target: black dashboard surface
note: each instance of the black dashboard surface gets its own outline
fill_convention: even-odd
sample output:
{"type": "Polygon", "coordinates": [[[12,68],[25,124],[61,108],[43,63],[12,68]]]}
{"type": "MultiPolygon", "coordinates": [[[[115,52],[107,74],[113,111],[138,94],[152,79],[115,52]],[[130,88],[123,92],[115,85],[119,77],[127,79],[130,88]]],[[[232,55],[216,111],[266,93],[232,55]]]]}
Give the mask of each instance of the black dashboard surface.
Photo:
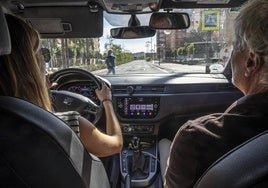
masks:
{"type": "MultiPolygon", "coordinates": [[[[111,86],[113,97],[113,103],[116,115],[122,127],[123,133],[127,135],[139,134],[156,135],[162,134],[162,136],[172,138],[180,126],[186,121],[209,113],[218,112],[222,112],[237,99],[243,96],[241,92],[221,74],[176,74],[152,75],[148,74],[144,75],[122,75],[117,74],[113,75],[101,75],[100,78],[104,80],[111,86]]],[[[59,89],[68,90],[73,90],[81,94],[85,93],[86,97],[97,98],[93,91],[96,89],[96,85],[92,84],[92,81],[78,75],[73,75],[65,80],[59,85],[59,89]]]]}
{"type": "MultiPolygon", "coordinates": [[[[122,75],[102,76],[111,83],[114,99],[121,97],[160,97],[159,106],[159,110],[157,114],[153,119],[143,118],[136,118],[135,121],[143,120],[141,121],[158,121],[172,115],[191,114],[208,111],[213,111],[218,112],[228,106],[243,95],[237,88],[236,88],[221,74],[196,74],[176,75],[130,75],[126,76],[122,75]]],[[[119,119],[122,121],[133,121],[133,118],[127,118],[119,115],[119,119]]],[[[118,105],[115,110],[118,112],[118,105]]]]}

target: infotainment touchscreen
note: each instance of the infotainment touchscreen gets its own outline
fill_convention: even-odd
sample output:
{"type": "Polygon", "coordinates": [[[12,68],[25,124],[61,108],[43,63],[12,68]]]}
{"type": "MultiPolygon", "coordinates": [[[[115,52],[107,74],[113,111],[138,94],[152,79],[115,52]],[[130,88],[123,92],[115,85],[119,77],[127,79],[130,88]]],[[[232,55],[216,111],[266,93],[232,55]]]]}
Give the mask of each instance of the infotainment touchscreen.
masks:
{"type": "Polygon", "coordinates": [[[118,97],[116,101],[117,103],[117,110],[120,116],[124,118],[136,118],[134,119],[143,118],[154,118],[157,114],[159,110],[159,97],[118,97]]]}

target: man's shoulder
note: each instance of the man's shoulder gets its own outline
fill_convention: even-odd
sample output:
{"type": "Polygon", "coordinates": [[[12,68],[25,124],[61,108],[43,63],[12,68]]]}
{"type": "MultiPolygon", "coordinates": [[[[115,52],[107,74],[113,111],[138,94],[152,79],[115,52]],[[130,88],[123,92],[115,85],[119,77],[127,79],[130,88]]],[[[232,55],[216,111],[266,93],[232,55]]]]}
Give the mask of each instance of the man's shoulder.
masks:
{"type": "Polygon", "coordinates": [[[215,125],[219,125],[221,121],[221,120],[225,113],[212,113],[214,114],[210,114],[203,116],[202,116],[193,120],[190,120],[186,122],[182,128],[183,129],[188,130],[186,129],[197,130],[202,129],[208,125],[212,125],[211,126],[215,125]]]}
{"type": "Polygon", "coordinates": [[[182,140],[186,140],[190,141],[190,140],[194,141],[198,138],[206,136],[204,137],[216,136],[216,132],[217,132],[222,128],[223,124],[222,118],[224,117],[224,113],[213,113],[215,114],[211,114],[204,116],[200,117],[196,119],[187,121],[184,125],[182,125],[176,135],[177,139],[182,140]]]}

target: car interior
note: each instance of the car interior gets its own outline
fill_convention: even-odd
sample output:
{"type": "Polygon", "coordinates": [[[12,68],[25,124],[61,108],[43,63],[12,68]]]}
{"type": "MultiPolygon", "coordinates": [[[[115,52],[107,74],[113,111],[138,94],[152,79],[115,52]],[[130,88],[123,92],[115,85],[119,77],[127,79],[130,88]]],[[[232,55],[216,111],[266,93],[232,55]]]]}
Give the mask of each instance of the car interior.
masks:
{"type": "MultiPolygon", "coordinates": [[[[114,108],[122,130],[125,145],[120,153],[109,157],[97,157],[87,152],[77,135],[61,120],[51,113],[31,103],[14,97],[0,96],[0,140],[0,187],[62,187],[127,188],[134,187],[159,188],[163,187],[163,180],[161,175],[158,143],[163,137],[172,140],[179,129],[186,121],[214,112],[223,112],[226,108],[243,95],[232,83],[230,58],[228,58],[221,72],[212,74],[208,73],[174,72],[170,74],[158,73],[151,74],[131,72],[124,74],[109,75],[74,67],[69,67],[57,70],[50,77],[51,81],[58,84],[51,89],[52,100],[54,109],[59,112],[71,110],[77,111],[84,117],[93,123],[100,129],[105,132],[105,114],[102,106],[95,93],[95,88],[101,88],[101,81],[105,82],[111,89],[114,108]],[[65,99],[72,99],[72,104],[68,103],[65,99]],[[84,88],[84,90],[77,91],[77,88],[84,88]]],[[[94,0],[0,0],[0,56],[10,54],[12,48],[7,24],[5,18],[5,14],[13,14],[22,18],[40,33],[41,38],[45,39],[80,38],[99,38],[105,35],[104,29],[105,20],[115,21],[118,16],[122,25],[116,25],[110,29],[110,36],[114,39],[128,40],[155,37],[159,31],[168,30],[185,30],[190,27],[193,22],[187,12],[179,10],[214,9],[234,9],[244,4],[247,0],[94,0]],[[146,15],[150,18],[146,24],[140,15],[146,15]],[[168,25],[158,24],[163,21],[171,20],[168,25]]],[[[230,151],[215,162],[195,184],[195,188],[230,187],[268,187],[268,135],[266,131],[230,151]]],[[[134,63],[131,68],[136,68],[134,63]]]]}

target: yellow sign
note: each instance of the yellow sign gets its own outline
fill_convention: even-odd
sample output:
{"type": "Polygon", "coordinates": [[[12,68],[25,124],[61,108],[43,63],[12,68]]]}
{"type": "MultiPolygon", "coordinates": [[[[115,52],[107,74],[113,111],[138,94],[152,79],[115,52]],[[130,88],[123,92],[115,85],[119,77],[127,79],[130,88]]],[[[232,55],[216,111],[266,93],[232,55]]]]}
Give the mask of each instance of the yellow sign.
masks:
{"type": "Polygon", "coordinates": [[[212,31],[219,30],[220,28],[220,10],[210,10],[206,11],[202,11],[202,19],[201,17],[202,29],[204,31],[212,31]]]}

